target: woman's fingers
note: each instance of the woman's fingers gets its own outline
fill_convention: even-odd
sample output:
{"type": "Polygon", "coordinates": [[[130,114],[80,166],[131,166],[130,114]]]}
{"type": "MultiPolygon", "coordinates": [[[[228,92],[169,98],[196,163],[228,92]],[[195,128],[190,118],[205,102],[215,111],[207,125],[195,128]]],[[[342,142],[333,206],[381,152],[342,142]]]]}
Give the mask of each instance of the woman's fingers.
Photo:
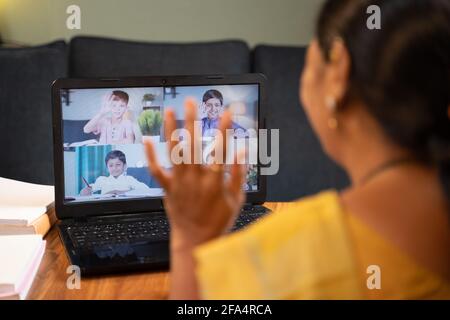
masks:
{"type": "Polygon", "coordinates": [[[229,191],[234,195],[238,195],[239,193],[243,193],[242,187],[245,181],[246,171],[246,164],[239,164],[244,162],[246,155],[245,149],[236,155],[233,163],[231,167],[231,176],[228,182],[229,191]]]}
{"type": "MultiPolygon", "coordinates": [[[[184,160],[190,160],[187,166],[174,164],[174,173],[184,172],[188,168],[191,170],[200,170],[201,166],[201,134],[201,127],[194,125],[197,118],[197,107],[194,99],[188,98],[185,102],[185,128],[187,131],[187,143],[188,149],[185,151],[191,154],[184,160]]],[[[228,138],[227,129],[231,128],[231,112],[225,111],[222,115],[220,122],[219,129],[220,133],[216,137],[214,153],[214,163],[208,167],[212,170],[219,173],[218,177],[223,179],[223,168],[227,158],[227,152],[228,138]]],[[[147,141],[145,145],[151,173],[156,177],[161,184],[166,190],[169,186],[170,178],[159,165],[155,152],[153,142],[147,141]]],[[[174,111],[170,109],[166,109],[164,119],[165,135],[168,146],[169,158],[171,158],[174,150],[179,143],[178,139],[172,139],[172,136],[176,129],[176,123],[174,111]]],[[[235,162],[232,167],[232,171],[230,183],[230,188],[235,192],[240,191],[243,183],[244,175],[242,172],[242,165],[237,164],[238,157],[236,157],[235,162]]]]}
{"type": "Polygon", "coordinates": [[[195,125],[197,118],[197,104],[193,98],[188,98],[185,102],[185,128],[188,133],[188,143],[189,149],[186,151],[190,152],[190,164],[194,164],[191,167],[195,169],[198,169],[201,162],[201,137],[202,133],[200,127],[195,125]]]}
{"type": "Polygon", "coordinates": [[[171,159],[172,153],[174,149],[178,142],[177,140],[171,138],[176,129],[176,124],[175,115],[173,110],[169,108],[170,109],[166,109],[164,119],[164,128],[166,143],[167,141],[169,159],[171,159]]]}
{"type": "Polygon", "coordinates": [[[219,128],[220,133],[215,136],[213,162],[208,166],[211,170],[217,173],[221,173],[217,177],[223,180],[223,169],[226,162],[227,156],[227,130],[231,125],[231,114],[227,111],[225,111],[222,116],[220,121],[219,128]]]}
{"type": "Polygon", "coordinates": [[[222,115],[220,122],[219,128],[220,134],[217,140],[216,141],[216,145],[219,152],[219,154],[215,156],[216,161],[217,161],[217,159],[219,164],[223,164],[225,163],[227,158],[228,140],[227,129],[231,129],[231,114],[229,111],[225,111],[222,115]]]}
{"type": "Polygon", "coordinates": [[[146,142],[145,140],[145,145],[146,153],[149,164],[149,168],[151,173],[158,181],[165,190],[168,191],[170,186],[170,178],[164,171],[159,164],[156,155],[153,143],[151,141],[147,140],[146,142]]]}

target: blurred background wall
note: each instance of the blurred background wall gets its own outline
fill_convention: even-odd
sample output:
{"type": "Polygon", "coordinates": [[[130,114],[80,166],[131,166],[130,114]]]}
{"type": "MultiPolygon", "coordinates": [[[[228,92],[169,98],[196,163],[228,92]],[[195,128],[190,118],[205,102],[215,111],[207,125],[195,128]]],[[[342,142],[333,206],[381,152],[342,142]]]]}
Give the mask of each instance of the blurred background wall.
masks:
{"type": "Polygon", "coordinates": [[[314,20],[323,0],[0,0],[0,35],[5,42],[15,42],[32,45],[43,43],[62,38],[67,40],[76,35],[90,35],[147,41],[178,42],[205,41],[224,39],[243,39],[251,46],[262,43],[282,45],[303,45],[308,43],[314,32],[314,20]],[[70,30],[66,29],[67,7],[73,4],[81,7],[81,30],[70,30]]]}

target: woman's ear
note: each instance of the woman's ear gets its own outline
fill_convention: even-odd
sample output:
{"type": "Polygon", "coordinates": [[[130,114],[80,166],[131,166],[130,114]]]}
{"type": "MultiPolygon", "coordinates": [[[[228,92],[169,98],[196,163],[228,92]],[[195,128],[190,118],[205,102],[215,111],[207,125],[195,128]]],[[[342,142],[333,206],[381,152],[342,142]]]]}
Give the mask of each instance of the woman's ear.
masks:
{"type": "Polygon", "coordinates": [[[339,103],[344,100],[346,95],[348,91],[349,83],[349,79],[351,67],[351,62],[350,55],[342,39],[338,38],[333,41],[330,52],[330,60],[327,67],[327,95],[332,97],[339,103]]]}

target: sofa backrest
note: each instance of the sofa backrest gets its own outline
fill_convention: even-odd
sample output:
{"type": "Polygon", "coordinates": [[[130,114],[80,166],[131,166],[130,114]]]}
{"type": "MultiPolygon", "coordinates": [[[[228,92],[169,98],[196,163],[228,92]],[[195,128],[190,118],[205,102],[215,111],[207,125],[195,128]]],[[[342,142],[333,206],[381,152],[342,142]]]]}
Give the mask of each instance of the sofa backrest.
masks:
{"type": "Polygon", "coordinates": [[[248,73],[250,69],[250,52],[246,43],[241,41],[226,41],[184,44],[135,42],[89,37],[74,37],[70,44],[70,76],[75,77],[107,77],[130,76],[201,74],[229,74],[248,73]]]}
{"type": "Polygon", "coordinates": [[[268,107],[265,116],[267,120],[266,124],[268,129],[280,129],[280,162],[279,171],[277,175],[267,177],[268,201],[287,201],[303,196],[312,194],[328,188],[341,188],[348,185],[348,179],[345,173],[325,155],[307,119],[303,108],[300,104],[298,95],[300,74],[303,68],[306,48],[296,47],[264,46],[256,46],[254,52],[253,71],[265,74],[268,79],[266,92],[268,107]]]}
{"type": "Polygon", "coordinates": [[[58,78],[67,76],[67,58],[66,45],[62,40],[43,46],[29,48],[11,49],[0,48],[0,144],[2,152],[0,158],[0,176],[30,182],[46,184],[53,184],[53,156],[51,86],[53,81],[58,78]]]}
{"type": "MultiPolygon", "coordinates": [[[[227,41],[186,44],[145,43],[88,37],[75,37],[70,44],[70,57],[68,60],[65,42],[59,41],[45,46],[16,49],[0,49],[0,144],[3,148],[0,164],[0,176],[38,183],[53,183],[53,166],[50,86],[53,80],[62,77],[106,77],[152,75],[235,73],[260,72],[268,77],[267,87],[268,107],[266,111],[267,127],[271,129],[280,129],[280,166],[278,175],[268,177],[268,201],[290,200],[329,188],[342,188],[348,184],[348,177],[324,153],[298,101],[298,84],[306,49],[299,47],[257,46],[251,55],[247,45],[241,41],[227,41]]],[[[70,137],[75,141],[86,138],[70,137]]],[[[80,127],[84,123],[73,123],[80,127]]]]}

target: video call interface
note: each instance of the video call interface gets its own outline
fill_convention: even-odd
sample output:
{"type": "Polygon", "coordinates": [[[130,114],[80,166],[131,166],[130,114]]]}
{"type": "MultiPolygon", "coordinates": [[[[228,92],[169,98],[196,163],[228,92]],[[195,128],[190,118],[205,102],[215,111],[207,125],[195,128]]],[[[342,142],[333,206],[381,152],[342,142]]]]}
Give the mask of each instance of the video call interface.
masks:
{"type": "MultiPolygon", "coordinates": [[[[259,94],[259,86],[255,84],[240,85],[156,87],[84,89],[61,89],[61,102],[63,122],[64,178],[64,202],[68,204],[95,201],[105,201],[144,198],[161,198],[164,194],[163,189],[149,172],[143,141],[150,138],[154,144],[160,165],[170,171],[172,167],[164,134],[163,119],[165,108],[171,108],[175,113],[177,128],[184,128],[184,103],[187,98],[193,98],[198,106],[197,121],[201,126],[202,140],[202,162],[207,163],[211,154],[222,114],[226,109],[232,112],[231,140],[229,138],[228,159],[233,159],[236,153],[245,148],[249,158],[257,159],[257,142],[259,94]]],[[[258,191],[257,164],[247,164],[247,174],[243,189],[247,192],[258,191]]],[[[225,176],[229,168],[225,166],[225,176]]]]}

